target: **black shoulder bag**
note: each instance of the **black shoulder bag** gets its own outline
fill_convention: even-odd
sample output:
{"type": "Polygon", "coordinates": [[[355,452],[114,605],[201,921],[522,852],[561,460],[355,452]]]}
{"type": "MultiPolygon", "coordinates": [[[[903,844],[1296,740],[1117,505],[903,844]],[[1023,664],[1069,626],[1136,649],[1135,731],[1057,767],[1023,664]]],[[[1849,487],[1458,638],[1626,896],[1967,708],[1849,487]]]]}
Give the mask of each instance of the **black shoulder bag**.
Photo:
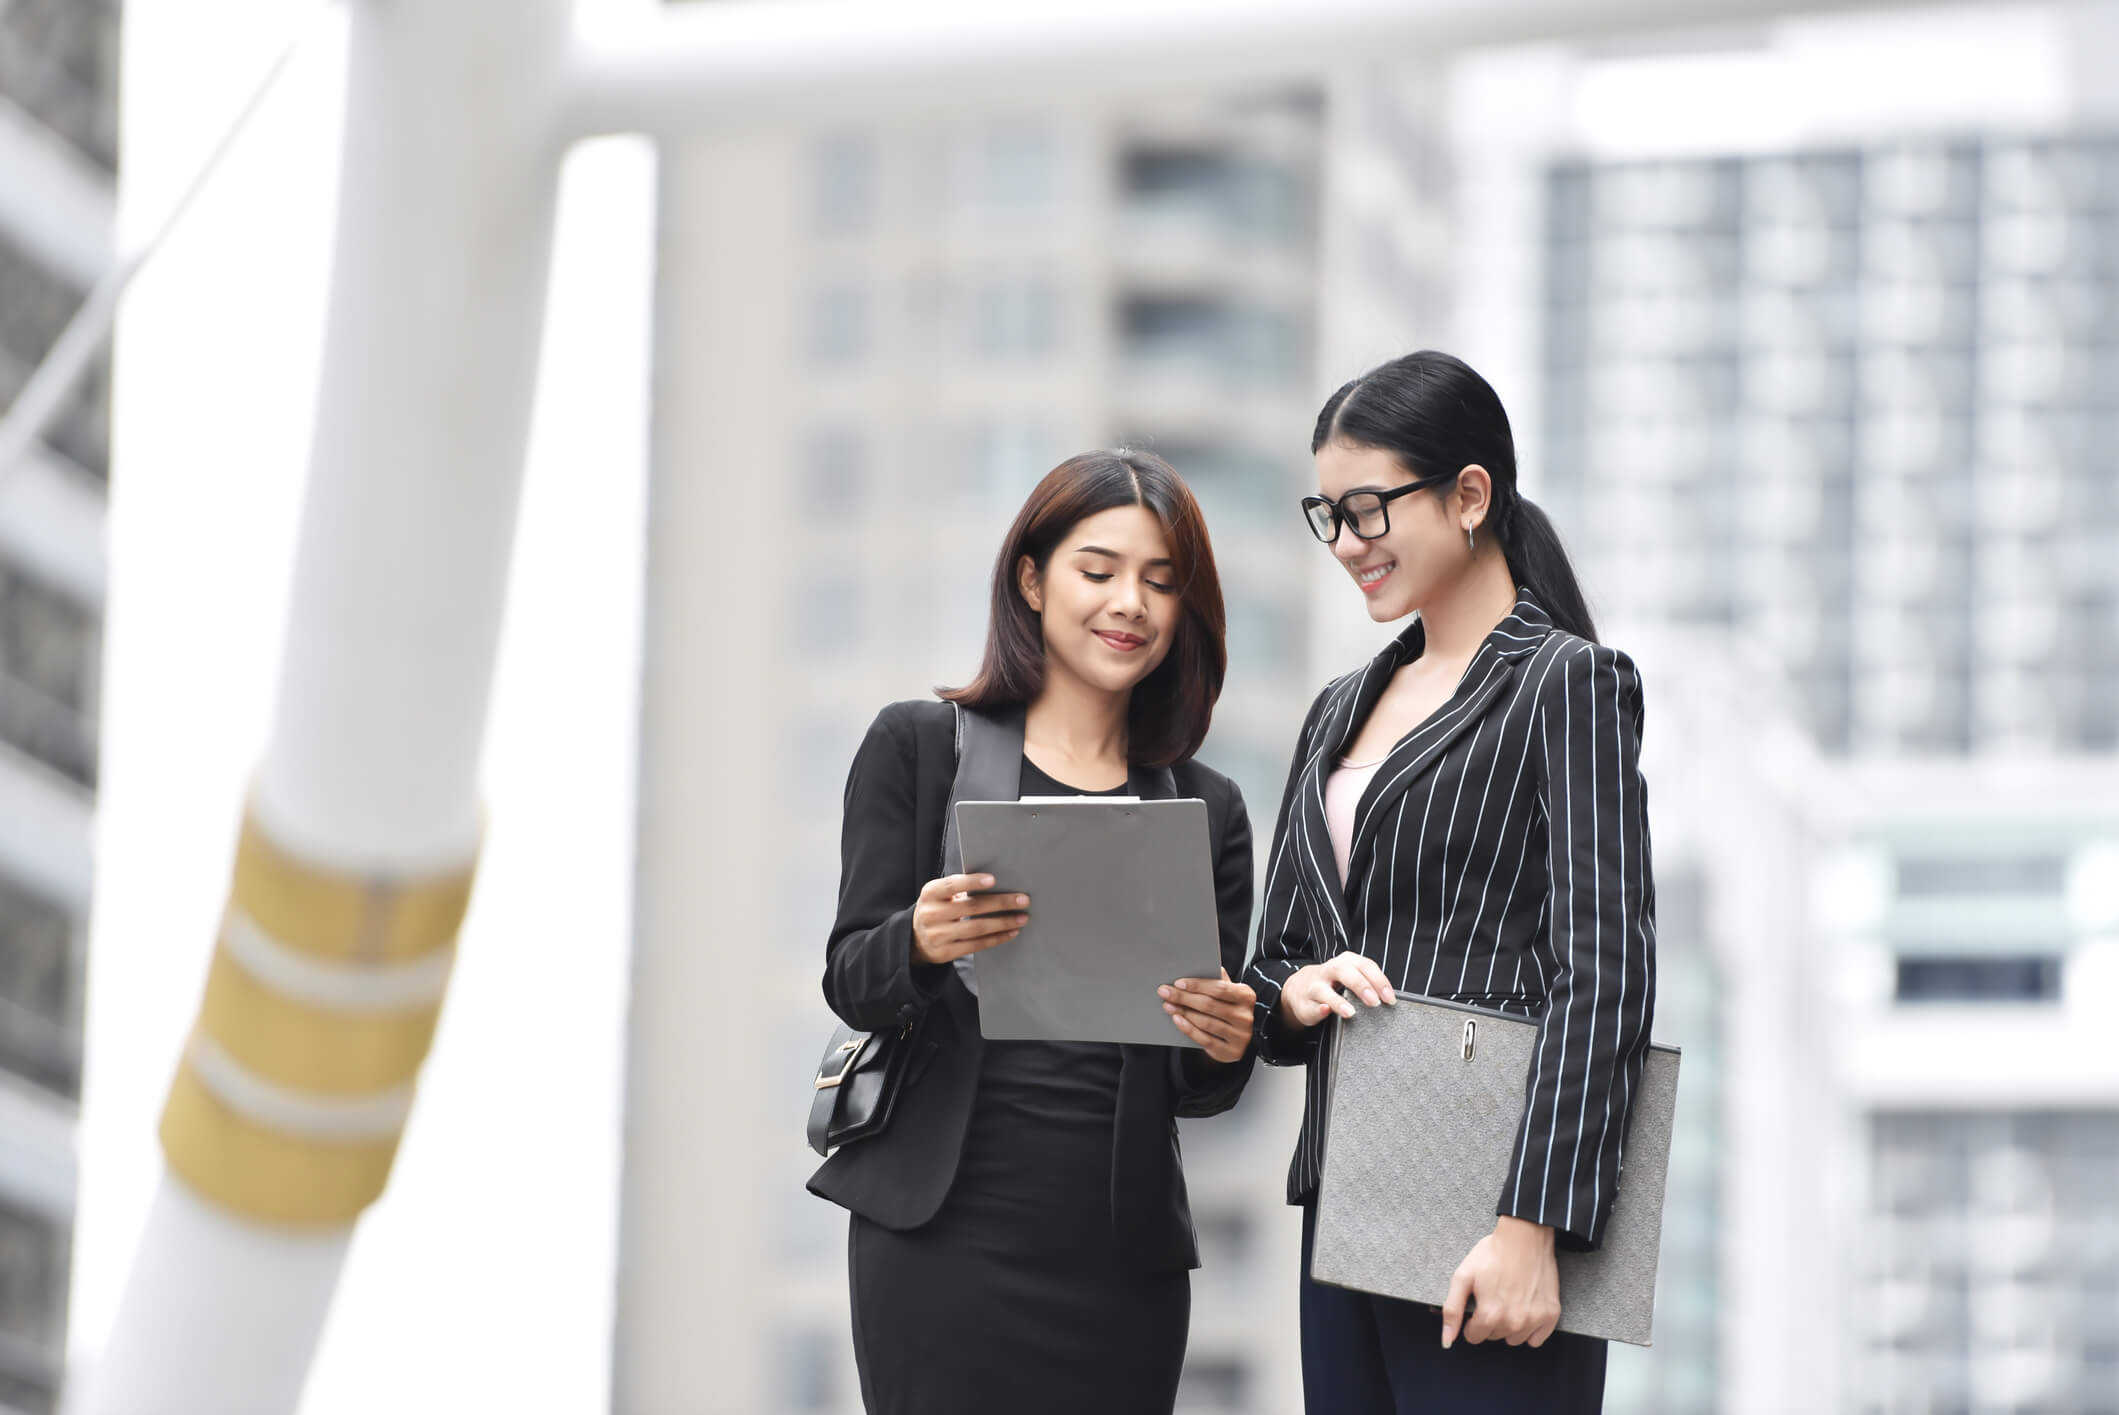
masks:
{"type": "MultiPolygon", "coordinates": [[[[927,1015],[925,1008],[915,1019],[891,1031],[865,1032],[841,1023],[834,1031],[819,1066],[807,1126],[808,1144],[825,1157],[836,1147],[879,1133],[887,1127],[927,1015]]],[[[956,709],[956,769],[945,813],[938,877],[959,872],[961,853],[956,837],[954,806],[960,800],[1014,799],[1018,795],[1023,726],[1020,709],[995,717],[951,705],[956,709]]],[[[958,975],[971,986],[969,958],[957,959],[958,975]]]]}

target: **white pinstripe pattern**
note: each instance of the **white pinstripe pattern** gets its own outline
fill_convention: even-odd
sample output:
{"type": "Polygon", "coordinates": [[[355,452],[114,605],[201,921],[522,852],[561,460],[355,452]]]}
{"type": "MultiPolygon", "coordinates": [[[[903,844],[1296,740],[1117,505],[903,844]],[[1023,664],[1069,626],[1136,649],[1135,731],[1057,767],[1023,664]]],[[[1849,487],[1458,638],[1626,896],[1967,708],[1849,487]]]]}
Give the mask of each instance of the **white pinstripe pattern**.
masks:
{"type": "Polygon", "coordinates": [[[1322,1166],[1321,1120],[1332,1028],[1290,1042],[1271,1023],[1280,988],[1298,967],[1344,948],[1364,953],[1400,983],[1423,976],[1428,992],[1541,1019],[1511,1171],[1497,1209],[1556,1227],[1569,1247],[1597,1243],[1616,1193],[1625,1134],[1654,1006],[1654,931],[1645,788],[1638,777],[1641,678],[1625,655],[1556,630],[1527,592],[1474,656],[1450,701],[1394,747],[1358,806],[1346,880],[1339,879],[1324,815],[1324,781],[1398,667],[1418,656],[1424,642],[1417,622],[1361,670],[1328,684],[1305,721],[1281,806],[1249,983],[1259,992],[1259,1048],[1269,1062],[1309,1065],[1306,1114],[1288,1179],[1290,1202],[1307,1202],[1322,1166]],[[1543,889],[1526,882],[1534,852],[1545,856],[1543,889]]]}

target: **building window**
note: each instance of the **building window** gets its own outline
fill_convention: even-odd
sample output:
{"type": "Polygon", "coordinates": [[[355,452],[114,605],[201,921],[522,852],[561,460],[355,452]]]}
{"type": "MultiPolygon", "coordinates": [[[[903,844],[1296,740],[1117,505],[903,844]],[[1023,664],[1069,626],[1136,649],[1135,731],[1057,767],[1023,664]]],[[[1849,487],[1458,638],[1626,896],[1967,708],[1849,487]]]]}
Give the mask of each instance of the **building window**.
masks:
{"type": "Polygon", "coordinates": [[[2069,857],[2057,852],[2025,855],[1901,855],[1895,864],[1898,894],[1907,897],[2008,895],[2036,894],[2058,897],[2065,889],[2069,857]]]}
{"type": "Polygon", "coordinates": [[[872,335],[870,302],[864,289],[849,283],[836,283],[820,289],[812,295],[805,324],[806,346],[811,361],[824,366],[846,366],[860,361],[867,353],[872,335]]]}
{"type": "Polygon", "coordinates": [[[0,1407],[39,1412],[53,1410],[60,1375],[70,1243],[66,1228],[0,1201],[0,1407]]]}
{"type": "Polygon", "coordinates": [[[1979,1003],[2056,1002],[2060,997],[2063,966],[2059,956],[2001,957],[1902,957],[1897,960],[1896,998],[1901,1002],[1975,1002],[1979,1003]]]}
{"type": "Polygon", "coordinates": [[[859,590],[854,581],[847,576],[826,574],[806,577],[798,593],[798,645],[807,654],[843,653],[859,647],[861,635],[859,590]]]}
{"type": "Polygon", "coordinates": [[[1862,1231],[1869,1237],[1852,1256],[1855,1286],[1847,1307],[1864,1317],[1853,1335],[1853,1384],[1840,1403],[1850,1409],[1932,1409],[2111,1410],[2119,1366],[2119,1308],[2112,1275],[2113,1236],[2119,1233],[2119,1193],[2110,1180],[2119,1169],[2119,1112],[2082,1109],[1970,1113],[1879,1113],[1872,1118],[1868,1209],[1862,1231]]]}
{"type": "Polygon", "coordinates": [[[819,139],[811,153],[811,217],[814,230],[820,235],[839,236],[858,234],[867,230],[873,222],[876,203],[876,161],[873,142],[858,134],[839,134],[819,139]]]}
{"type": "Polygon", "coordinates": [[[1049,435],[1041,425],[1030,421],[996,420],[975,425],[967,435],[963,466],[965,489],[981,504],[997,509],[1013,510],[1054,463],[1049,435]]]}
{"type": "Polygon", "coordinates": [[[1057,134],[1037,127],[1011,126],[992,129],[974,136],[958,149],[954,166],[956,207],[976,222],[1015,225],[1047,219],[1060,209],[1062,180],[1061,147],[1057,134]]]}
{"type": "Polygon", "coordinates": [[[96,778],[97,746],[93,724],[99,634],[92,614],[11,568],[0,566],[0,739],[80,782],[92,786],[96,778]]]}
{"type": "Polygon", "coordinates": [[[866,472],[863,440],[857,430],[843,425],[811,429],[802,440],[799,469],[800,503],[795,512],[802,525],[847,525],[859,519],[866,472]]]}
{"type": "Polygon", "coordinates": [[[64,138],[106,172],[116,170],[117,112],[120,6],[77,3],[73,0],[15,0],[0,7],[0,94],[64,138]]]}
{"type": "Polygon", "coordinates": [[[1309,225],[1309,186],[1302,174],[1288,163],[1227,153],[1210,147],[1141,146],[1125,153],[1121,175],[1127,221],[1146,232],[1187,231],[1236,244],[1292,245],[1307,237],[1309,225]]]}
{"type": "MultiPolygon", "coordinates": [[[[10,405],[80,305],[84,296],[0,232],[0,409],[10,405]]],[[[98,355],[88,372],[67,396],[45,435],[46,443],[82,469],[101,478],[108,467],[109,370],[107,353],[98,355]]],[[[5,81],[5,51],[0,49],[0,93],[12,94],[5,81]]]]}
{"type": "Polygon", "coordinates": [[[1236,384],[1284,382],[1295,376],[1305,356],[1303,331],[1295,317],[1284,311],[1248,303],[1195,296],[1143,296],[1126,299],[1121,307],[1119,320],[1125,356],[1140,372],[1236,384]]]}
{"type": "Polygon", "coordinates": [[[79,1098],[81,985],[73,942],[75,925],[69,915],[5,880],[0,880],[0,1066],[70,1099],[79,1098]]]}
{"type": "Polygon", "coordinates": [[[1291,246],[1307,238],[1311,207],[1309,185],[1301,173],[1286,163],[1247,157],[1232,161],[1227,172],[1226,205],[1228,228],[1241,239],[1291,246]]]}
{"type": "Polygon", "coordinates": [[[970,299],[968,341],[971,352],[981,358],[1005,360],[1033,359],[1050,353],[1059,345],[1060,299],[1052,281],[1041,276],[984,280],[973,289],[970,299]]]}
{"type": "Polygon", "coordinates": [[[1182,477],[1198,499],[1210,528],[1238,520],[1284,529],[1294,524],[1297,500],[1310,469],[1305,465],[1300,477],[1281,460],[1242,446],[1218,442],[1163,442],[1153,439],[1129,440],[1122,445],[1144,446],[1160,454],[1182,477]]]}
{"type": "Polygon", "coordinates": [[[25,375],[54,343],[79,305],[83,295],[51,272],[36,258],[0,233],[0,348],[25,375]]]}

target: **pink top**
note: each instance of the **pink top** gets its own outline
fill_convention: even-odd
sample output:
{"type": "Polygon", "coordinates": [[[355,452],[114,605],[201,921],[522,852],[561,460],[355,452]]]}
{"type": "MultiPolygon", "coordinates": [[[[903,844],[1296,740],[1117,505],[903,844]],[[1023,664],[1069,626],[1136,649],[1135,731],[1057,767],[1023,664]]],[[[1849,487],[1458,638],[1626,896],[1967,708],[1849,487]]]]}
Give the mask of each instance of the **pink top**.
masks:
{"type": "Polygon", "coordinates": [[[1353,764],[1343,760],[1327,779],[1325,790],[1325,815],[1342,889],[1346,881],[1357,807],[1372,777],[1387,758],[1380,758],[1367,763],[1353,764]]]}

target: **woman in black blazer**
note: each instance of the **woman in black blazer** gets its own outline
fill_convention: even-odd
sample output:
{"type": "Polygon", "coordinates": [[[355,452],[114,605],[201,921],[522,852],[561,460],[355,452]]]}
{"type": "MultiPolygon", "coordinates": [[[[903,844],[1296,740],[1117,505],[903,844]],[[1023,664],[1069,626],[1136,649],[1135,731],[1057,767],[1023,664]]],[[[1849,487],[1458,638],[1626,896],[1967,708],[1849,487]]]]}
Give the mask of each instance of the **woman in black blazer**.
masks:
{"type": "Polygon", "coordinates": [[[1344,384],[1323,406],[1312,440],[1321,494],[1303,499],[1309,527],[1330,548],[1381,623],[1419,615],[1368,664],[1326,686],[1304,722],[1276,828],[1256,959],[1245,976],[1257,991],[1259,1049],[1270,1063],[1309,1066],[1307,1106],[1288,1184],[1289,1203],[1303,1206],[1306,1273],[1321,1163],[1322,1089],[1337,1018],[1418,993],[1534,1016],[1541,1023],[1510,1173],[1496,1197],[1496,1228],[1464,1257],[1442,1311],[1309,1282],[1301,1294],[1304,1383],[1310,1411],[1354,1415],[1452,1408],[1562,1415],[1601,1409],[1605,1343],[1554,1331],[1561,1313],[1554,1250],[1596,1248],[1610,1214],[1655,1002],[1653,896],[1644,788],[1637,766],[1642,717],[1640,679],[1627,655],[1599,644],[1576,580],[1547,517],[1518,493],[1511,429],[1492,387],[1458,359],[1421,351],[1344,384]]]}
{"type": "Polygon", "coordinates": [[[1030,495],[996,558],[985,660],[974,682],[941,697],[1008,724],[1021,738],[1020,793],[1199,797],[1207,803],[1224,970],[1221,982],[1179,982],[1160,990],[1175,1030],[1198,1048],[983,1040],[968,955],[1014,939],[1037,901],[1010,895],[1015,912],[988,916],[965,892],[995,887],[991,876],[939,875],[945,810],[957,765],[955,711],[948,702],[900,702],[881,711],[856,755],[846,789],[839,910],[827,947],[824,995],[842,1020],[865,1031],[919,1024],[909,1076],[886,1131],[840,1148],[811,1179],[811,1190],[850,1209],[849,1269],[854,1341],[865,1406],[877,1415],[990,1415],[1000,1411],[1169,1415],[1189,1329],[1189,1269],[1198,1265],[1173,1119],[1228,1110],[1249,1078],[1255,994],[1240,982],[1252,893],[1251,829],[1236,786],[1190,758],[1204,738],[1225,671],[1224,603],[1198,504],[1164,461],[1140,452],[1090,453],[1059,465],[1030,495]]]}

